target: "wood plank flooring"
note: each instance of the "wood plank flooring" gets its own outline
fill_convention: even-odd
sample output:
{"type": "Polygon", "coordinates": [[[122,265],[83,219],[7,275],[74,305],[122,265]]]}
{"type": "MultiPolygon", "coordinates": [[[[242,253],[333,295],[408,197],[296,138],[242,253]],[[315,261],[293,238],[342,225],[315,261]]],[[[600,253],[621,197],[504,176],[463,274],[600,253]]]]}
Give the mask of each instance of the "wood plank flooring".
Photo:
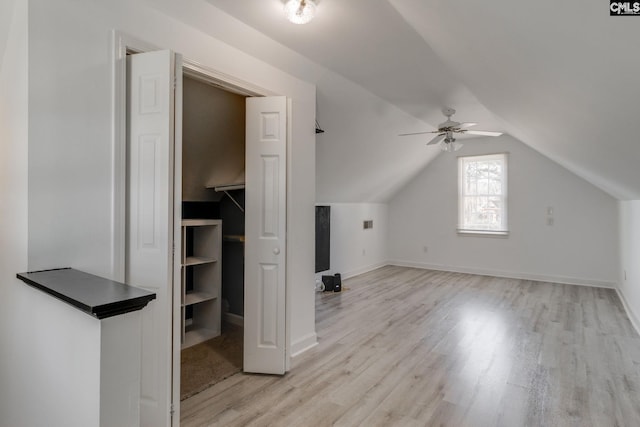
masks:
{"type": "Polygon", "coordinates": [[[345,292],[317,294],[316,320],[319,345],[294,360],[292,370],[283,377],[238,374],[183,402],[181,426],[476,426],[567,426],[640,426],[640,339],[628,319],[614,290],[388,266],[343,282],[345,292]]]}

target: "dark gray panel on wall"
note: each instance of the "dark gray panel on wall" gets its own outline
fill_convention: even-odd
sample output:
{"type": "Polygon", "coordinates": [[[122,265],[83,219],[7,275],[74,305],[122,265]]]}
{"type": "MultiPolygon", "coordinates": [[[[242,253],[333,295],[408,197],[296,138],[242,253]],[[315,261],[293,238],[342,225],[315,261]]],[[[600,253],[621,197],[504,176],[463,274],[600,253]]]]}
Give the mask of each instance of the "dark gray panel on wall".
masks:
{"type": "MultiPolygon", "coordinates": [[[[220,200],[220,212],[223,223],[223,244],[222,267],[222,296],[229,304],[229,312],[243,317],[244,309],[244,248],[245,216],[236,205],[232,202],[230,198],[225,196],[220,200]]],[[[233,196],[243,207],[245,199],[245,190],[232,190],[233,196]]]]}
{"type": "Polygon", "coordinates": [[[316,206],[316,221],[315,244],[315,273],[330,270],[330,206],[316,206]]]}

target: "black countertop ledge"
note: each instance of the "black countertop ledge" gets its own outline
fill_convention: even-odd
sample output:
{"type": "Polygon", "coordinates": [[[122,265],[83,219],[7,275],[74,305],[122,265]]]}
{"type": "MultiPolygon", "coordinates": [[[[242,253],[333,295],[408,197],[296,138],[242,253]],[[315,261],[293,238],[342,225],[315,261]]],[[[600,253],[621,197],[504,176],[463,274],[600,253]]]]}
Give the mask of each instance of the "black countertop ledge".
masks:
{"type": "Polygon", "coordinates": [[[152,300],[156,298],[156,294],[145,290],[90,274],[70,268],[57,269],[23,273],[18,273],[17,277],[29,285],[65,302],[82,311],[98,319],[103,319],[142,309],[152,300]]]}

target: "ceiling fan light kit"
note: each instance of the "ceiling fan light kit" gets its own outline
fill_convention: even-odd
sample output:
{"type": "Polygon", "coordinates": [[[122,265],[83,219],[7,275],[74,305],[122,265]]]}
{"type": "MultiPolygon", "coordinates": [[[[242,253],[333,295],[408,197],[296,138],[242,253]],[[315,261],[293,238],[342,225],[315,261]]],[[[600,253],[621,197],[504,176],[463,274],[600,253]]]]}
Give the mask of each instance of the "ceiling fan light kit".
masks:
{"type": "Polygon", "coordinates": [[[316,11],[316,4],[314,0],[288,0],[285,4],[284,9],[285,15],[289,21],[295,24],[305,24],[309,22],[314,18],[316,11]]]}
{"type": "Polygon", "coordinates": [[[451,152],[458,151],[464,144],[457,142],[456,143],[455,134],[467,134],[483,136],[499,136],[503,134],[501,132],[474,130],[469,130],[468,128],[476,125],[478,123],[472,122],[466,122],[462,123],[451,120],[451,116],[457,111],[451,108],[444,108],[442,111],[448,120],[438,125],[438,131],[430,131],[410,133],[401,134],[398,136],[405,136],[432,133],[438,134],[434,138],[427,143],[427,145],[434,145],[442,142],[441,147],[442,151],[451,152]]]}
{"type": "Polygon", "coordinates": [[[463,146],[463,144],[458,142],[457,143],[455,139],[448,141],[446,138],[441,145],[441,150],[447,152],[454,152],[460,150],[463,146]]]}

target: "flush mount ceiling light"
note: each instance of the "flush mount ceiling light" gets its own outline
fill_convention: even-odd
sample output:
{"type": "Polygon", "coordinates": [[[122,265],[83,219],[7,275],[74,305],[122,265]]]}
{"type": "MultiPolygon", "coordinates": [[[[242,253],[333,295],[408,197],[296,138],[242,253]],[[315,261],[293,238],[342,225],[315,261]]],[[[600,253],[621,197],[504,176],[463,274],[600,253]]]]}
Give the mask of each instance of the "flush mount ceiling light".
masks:
{"type": "Polygon", "coordinates": [[[316,5],[314,0],[288,0],[284,7],[285,15],[289,21],[295,24],[305,24],[311,21],[315,15],[316,9],[316,5]]]}

